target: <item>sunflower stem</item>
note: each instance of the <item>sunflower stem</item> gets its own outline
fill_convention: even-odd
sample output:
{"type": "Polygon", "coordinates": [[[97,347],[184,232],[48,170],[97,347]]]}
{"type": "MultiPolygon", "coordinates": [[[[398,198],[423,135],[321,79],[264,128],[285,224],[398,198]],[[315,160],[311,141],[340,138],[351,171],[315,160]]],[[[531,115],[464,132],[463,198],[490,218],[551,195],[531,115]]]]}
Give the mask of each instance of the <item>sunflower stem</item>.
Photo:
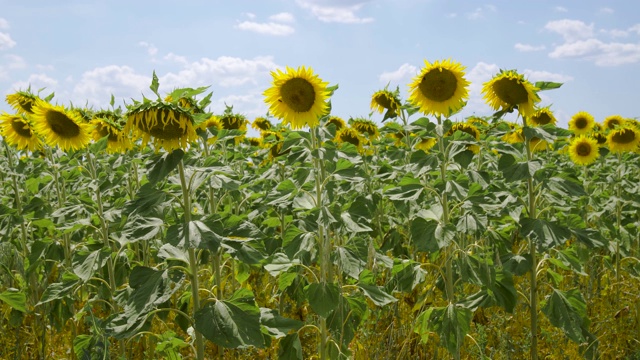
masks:
{"type": "MultiPolygon", "coordinates": [[[[531,323],[531,337],[530,358],[533,360],[537,360],[537,349],[538,345],[537,336],[537,327],[538,323],[537,316],[537,282],[536,271],[538,264],[535,242],[530,237],[529,242],[529,251],[532,261],[532,265],[530,275],[530,296],[529,296],[531,323]]],[[[536,219],[536,203],[534,182],[532,177],[528,177],[527,181],[528,199],[528,213],[530,219],[536,219]]],[[[526,152],[528,163],[533,159],[533,155],[529,145],[531,140],[527,138],[524,145],[526,152]]]]}
{"type": "Polygon", "coordinates": [[[618,152],[618,165],[616,171],[617,178],[616,183],[616,229],[617,233],[616,240],[616,285],[616,303],[620,303],[621,281],[620,277],[621,271],[620,253],[621,229],[622,203],[621,198],[622,194],[621,189],[622,174],[621,176],[622,153],[618,152]]]}

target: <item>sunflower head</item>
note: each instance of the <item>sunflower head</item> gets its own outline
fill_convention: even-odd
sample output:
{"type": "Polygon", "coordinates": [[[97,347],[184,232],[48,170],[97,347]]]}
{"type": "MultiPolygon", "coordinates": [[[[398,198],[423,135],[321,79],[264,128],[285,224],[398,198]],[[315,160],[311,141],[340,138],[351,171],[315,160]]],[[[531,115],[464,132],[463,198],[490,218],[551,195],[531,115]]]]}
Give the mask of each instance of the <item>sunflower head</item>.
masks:
{"type": "Polygon", "coordinates": [[[32,108],[33,113],[31,117],[33,121],[33,128],[38,135],[40,135],[45,143],[50,146],[58,146],[62,151],[73,150],[79,150],[87,146],[91,139],[91,128],[89,124],[75,112],[66,109],[62,106],[54,106],[43,100],[38,99],[32,108]]]}
{"type": "Polygon", "coordinates": [[[557,120],[549,108],[550,107],[545,107],[539,109],[532,114],[528,119],[532,126],[541,126],[549,124],[555,125],[557,120]]]}
{"type": "Polygon", "coordinates": [[[529,142],[529,147],[532,153],[533,152],[540,152],[551,148],[551,144],[544,140],[536,137],[533,137],[529,142]]]}
{"type": "Polygon", "coordinates": [[[0,134],[6,143],[17,148],[19,150],[27,150],[33,152],[41,147],[41,141],[32,130],[32,126],[29,120],[22,114],[11,115],[4,112],[0,117],[0,134]]]}
{"type": "Polygon", "coordinates": [[[334,140],[338,143],[342,144],[345,143],[349,143],[354,145],[360,151],[362,150],[363,146],[367,143],[367,139],[363,137],[359,131],[354,128],[345,127],[337,132],[334,140]]]}
{"type": "Polygon", "coordinates": [[[580,165],[588,165],[594,162],[599,156],[599,148],[597,140],[591,137],[584,135],[580,135],[573,138],[570,143],[568,149],[570,158],[575,164],[580,165]]]}
{"type": "Polygon", "coordinates": [[[437,139],[428,137],[429,138],[422,138],[415,146],[415,148],[423,151],[426,153],[428,153],[430,149],[434,147],[437,142],[437,139]]]}
{"type": "Polygon", "coordinates": [[[604,134],[600,132],[592,132],[590,135],[590,137],[594,139],[600,147],[606,145],[607,140],[607,136],[604,134]]]}
{"type": "Polygon", "coordinates": [[[230,113],[226,113],[219,117],[220,128],[228,130],[237,130],[246,131],[247,127],[248,121],[244,115],[230,113]]]}
{"type": "Polygon", "coordinates": [[[471,116],[467,118],[466,122],[477,127],[485,127],[489,125],[487,121],[479,117],[475,116],[471,116]]]}
{"type": "Polygon", "coordinates": [[[326,100],[329,98],[331,92],[327,87],[328,83],[321,80],[318,76],[314,74],[312,69],[303,66],[295,69],[286,66],[286,71],[277,70],[271,72],[273,79],[272,87],[264,92],[265,100],[269,107],[269,112],[276,117],[283,119],[283,123],[290,124],[292,129],[299,129],[305,126],[314,127],[319,124],[319,118],[328,112],[328,104],[326,100]]]}
{"type": "Polygon", "coordinates": [[[460,131],[468,134],[472,136],[474,139],[479,140],[480,137],[480,133],[476,126],[473,125],[468,123],[455,123],[451,128],[445,135],[445,136],[449,136],[453,135],[456,131],[460,131]]]}
{"type": "Polygon", "coordinates": [[[377,125],[373,121],[362,118],[352,118],[349,122],[352,129],[358,132],[359,134],[367,136],[371,141],[378,138],[380,134],[377,125]]]}
{"type": "Polygon", "coordinates": [[[397,116],[397,112],[401,105],[398,87],[395,92],[389,91],[385,86],[385,89],[377,91],[372,95],[371,104],[370,106],[372,110],[379,112],[381,114],[386,112],[385,119],[389,118],[393,118],[397,116]]]}
{"type": "Polygon", "coordinates": [[[91,122],[93,129],[92,136],[95,142],[106,136],[107,138],[107,153],[121,153],[125,152],[133,147],[133,144],[123,130],[122,120],[116,112],[108,111],[102,111],[95,113],[91,122]]]}
{"type": "Polygon", "coordinates": [[[262,147],[262,138],[258,137],[246,137],[245,139],[249,145],[257,147],[262,147]]]}
{"type": "Polygon", "coordinates": [[[468,87],[470,83],[464,78],[464,73],[465,67],[459,63],[448,60],[437,61],[432,64],[425,60],[425,65],[409,86],[409,101],[420,108],[423,113],[428,114],[441,115],[448,117],[460,110],[466,103],[468,96],[468,87]]]}
{"type": "Polygon", "coordinates": [[[603,126],[606,130],[614,130],[624,125],[626,120],[621,116],[619,115],[610,115],[604,119],[603,126]]]}
{"type": "Polygon", "coordinates": [[[587,112],[581,111],[572,116],[568,123],[569,130],[572,130],[575,135],[587,134],[592,131],[595,124],[595,121],[593,116],[587,112]]]}
{"type": "Polygon", "coordinates": [[[630,127],[624,127],[619,129],[611,131],[607,137],[607,144],[610,151],[614,153],[627,152],[634,152],[640,144],[640,130],[630,127]]]}
{"type": "Polygon", "coordinates": [[[267,118],[263,117],[256,117],[251,125],[253,129],[261,131],[266,131],[271,129],[272,128],[272,124],[271,123],[267,118]]]}
{"type": "Polygon", "coordinates": [[[517,107],[519,114],[525,117],[530,117],[535,112],[534,105],[541,100],[537,94],[538,89],[515,70],[500,70],[500,72],[489,81],[483,84],[482,92],[484,100],[495,110],[504,110],[509,111],[517,107]]]}
{"type": "Polygon", "coordinates": [[[330,116],[327,120],[325,124],[326,128],[327,127],[332,124],[336,127],[336,131],[338,131],[343,128],[347,126],[346,125],[345,121],[341,118],[337,116],[330,116]]]}
{"type": "Polygon", "coordinates": [[[271,160],[279,156],[287,154],[290,150],[282,152],[283,142],[284,137],[280,132],[268,130],[261,132],[262,146],[266,148],[270,148],[269,157],[271,160]]]}
{"type": "Polygon", "coordinates": [[[6,98],[7,103],[13,107],[17,112],[25,114],[33,114],[32,108],[35,104],[39,97],[31,92],[30,89],[28,89],[24,91],[18,91],[12,94],[7,95],[6,98]]]}
{"type": "Polygon", "coordinates": [[[501,139],[506,142],[510,144],[513,144],[520,143],[524,142],[524,136],[521,128],[514,128],[510,131],[504,134],[501,139]]]}

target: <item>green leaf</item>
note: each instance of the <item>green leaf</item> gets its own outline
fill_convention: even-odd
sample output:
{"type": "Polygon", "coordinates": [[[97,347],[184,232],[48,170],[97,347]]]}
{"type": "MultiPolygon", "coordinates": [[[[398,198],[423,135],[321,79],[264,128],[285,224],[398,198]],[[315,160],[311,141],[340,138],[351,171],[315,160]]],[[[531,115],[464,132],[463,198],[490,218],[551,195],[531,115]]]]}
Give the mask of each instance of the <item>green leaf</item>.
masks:
{"type": "Polygon", "coordinates": [[[349,352],[348,346],[356,335],[359,326],[367,310],[367,306],[364,298],[356,297],[350,297],[340,296],[340,300],[336,302],[337,308],[327,318],[327,325],[334,339],[339,340],[341,347],[340,351],[344,353],[349,352]]]}
{"type": "Polygon", "coordinates": [[[75,274],[69,273],[65,273],[63,276],[63,281],[58,283],[54,283],[47,286],[38,304],[39,305],[52,301],[65,298],[66,296],[74,291],[76,287],[80,285],[81,281],[75,274]]]}
{"type": "Polygon", "coordinates": [[[180,149],[176,149],[170,153],[165,153],[161,156],[157,157],[151,164],[151,168],[147,176],[151,184],[155,184],[160,181],[167,177],[178,165],[182,159],[184,155],[184,151],[180,149]]]}
{"type": "Polygon", "coordinates": [[[294,331],[294,333],[288,335],[284,338],[280,340],[278,352],[278,360],[302,360],[303,356],[302,347],[298,333],[294,331]]]}
{"type": "Polygon", "coordinates": [[[185,264],[189,264],[188,254],[184,250],[172,245],[168,243],[164,243],[158,251],[157,256],[162,259],[167,260],[181,261],[185,264]]]}
{"type": "Polygon", "coordinates": [[[518,162],[517,163],[513,155],[505,154],[500,157],[498,164],[498,168],[502,173],[506,181],[511,182],[532,178],[537,171],[542,168],[541,162],[537,160],[518,162]]]}
{"type": "Polygon", "coordinates": [[[266,271],[272,276],[276,277],[282,273],[290,269],[295,263],[300,263],[296,260],[292,262],[285,254],[281,253],[274,253],[271,257],[266,259],[266,263],[263,266],[266,271]]]}
{"type": "Polygon", "coordinates": [[[167,195],[164,191],[156,189],[153,184],[147,183],[140,187],[133,200],[128,201],[125,205],[125,213],[130,214],[136,213],[141,214],[145,214],[152,210],[157,206],[165,202],[167,195]]]}
{"type": "Polygon", "coordinates": [[[219,346],[227,348],[236,348],[249,346],[264,347],[264,340],[260,328],[260,311],[255,305],[247,307],[244,303],[236,301],[221,301],[219,300],[214,303],[208,303],[202,308],[195,313],[195,329],[202,334],[206,338],[219,346]]]}
{"type": "Polygon", "coordinates": [[[97,270],[103,267],[109,258],[111,252],[109,248],[104,248],[93,251],[94,252],[79,251],[74,254],[72,259],[73,271],[83,282],[87,282],[95,274],[97,270]]]}
{"type": "Polygon", "coordinates": [[[341,215],[342,223],[347,233],[352,233],[369,232],[373,230],[368,226],[362,223],[356,222],[352,219],[351,214],[347,212],[343,212],[341,215]]]}
{"type": "Polygon", "coordinates": [[[427,340],[429,332],[436,332],[439,336],[442,344],[451,354],[455,354],[462,345],[466,335],[470,330],[470,325],[473,314],[469,309],[455,304],[451,304],[445,307],[436,307],[428,309],[419,315],[417,321],[414,331],[420,335],[423,342],[427,340]]]}
{"type": "Polygon", "coordinates": [[[520,221],[520,234],[524,237],[528,237],[535,242],[537,247],[541,252],[543,251],[562,244],[571,238],[572,232],[567,228],[559,225],[555,223],[540,219],[522,218],[520,221]]]}
{"type": "Polygon", "coordinates": [[[539,81],[535,83],[535,88],[536,86],[539,90],[537,91],[542,91],[555,89],[559,88],[564,84],[562,83],[543,81],[539,81]]]}
{"type": "Polygon", "coordinates": [[[16,289],[8,289],[1,293],[0,294],[0,301],[3,301],[14,309],[23,313],[27,313],[26,306],[26,297],[25,293],[16,289]]]}
{"type": "Polygon", "coordinates": [[[378,286],[370,285],[358,284],[358,287],[363,291],[364,295],[370,299],[375,305],[380,306],[384,306],[397,301],[397,299],[391,295],[385,292],[382,287],[378,286]]]}
{"type": "Polygon", "coordinates": [[[280,316],[277,310],[265,308],[260,308],[261,315],[260,316],[260,320],[262,325],[270,335],[276,338],[281,338],[287,336],[289,332],[298,330],[305,324],[298,320],[287,318],[280,316]]]}
{"type": "Polygon", "coordinates": [[[152,239],[161,232],[164,226],[164,222],[162,219],[151,217],[146,217],[135,215],[129,219],[118,240],[122,246],[140,241],[146,241],[152,239]]]}
{"type": "Polygon", "coordinates": [[[315,313],[325,318],[327,318],[331,312],[337,308],[340,295],[340,290],[337,284],[333,283],[312,283],[307,286],[306,291],[307,298],[312,309],[315,313]]]}
{"type": "Polygon", "coordinates": [[[366,264],[361,258],[350,249],[342,247],[337,247],[335,251],[340,269],[346,274],[350,276],[355,279],[359,278],[360,273],[364,268],[366,264]]]}
{"type": "Polygon", "coordinates": [[[157,95],[158,99],[160,99],[161,98],[158,92],[159,86],[159,80],[154,69],[152,77],[152,82],[150,86],[150,88],[153,92],[153,93],[157,95]]]}
{"type": "Polygon", "coordinates": [[[434,252],[449,245],[454,238],[456,231],[456,227],[450,223],[443,227],[440,222],[433,220],[426,220],[417,216],[412,222],[410,228],[412,241],[418,251],[434,252]]]}
{"type": "Polygon", "coordinates": [[[545,300],[542,305],[542,311],[553,325],[562,329],[565,334],[573,341],[579,344],[584,342],[590,335],[587,328],[588,322],[586,307],[586,303],[578,289],[573,289],[565,292],[554,288],[553,291],[545,300]]]}

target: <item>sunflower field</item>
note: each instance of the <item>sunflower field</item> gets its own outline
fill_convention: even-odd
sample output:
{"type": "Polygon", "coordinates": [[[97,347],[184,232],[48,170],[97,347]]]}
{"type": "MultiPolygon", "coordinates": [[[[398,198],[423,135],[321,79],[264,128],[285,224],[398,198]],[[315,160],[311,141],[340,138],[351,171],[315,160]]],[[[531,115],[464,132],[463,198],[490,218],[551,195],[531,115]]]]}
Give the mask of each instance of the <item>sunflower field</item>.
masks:
{"type": "Polygon", "coordinates": [[[464,66],[450,59],[426,63],[409,85],[409,98],[401,100],[400,91],[386,88],[373,92],[369,117],[343,119],[331,114],[331,97],[340,94],[307,66],[272,71],[272,87],[263,92],[269,113],[251,121],[230,106],[220,115],[208,111],[212,96],[207,88],[179,88],[161,96],[155,72],[150,88],[153,94],[120,107],[97,109],[61,105],[52,96],[24,89],[5,97],[16,113],[0,115],[2,143],[0,182],[0,359],[640,359],[640,122],[616,114],[597,122],[586,110],[573,115],[566,129],[558,127],[550,106],[541,106],[539,92],[561,88],[558,82],[530,82],[515,70],[502,70],[482,86],[482,93],[494,116],[458,118],[469,96],[464,66]],[[375,111],[384,115],[381,124],[370,120],[375,111]]]}

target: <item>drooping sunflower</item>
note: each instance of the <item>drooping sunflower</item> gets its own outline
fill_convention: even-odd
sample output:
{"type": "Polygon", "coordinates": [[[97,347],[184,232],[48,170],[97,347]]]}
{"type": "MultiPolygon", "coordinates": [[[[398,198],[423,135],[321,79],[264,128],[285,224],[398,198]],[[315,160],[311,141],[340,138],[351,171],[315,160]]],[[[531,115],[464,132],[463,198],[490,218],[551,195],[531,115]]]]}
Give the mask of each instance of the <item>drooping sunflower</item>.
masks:
{"type": "Polygon", "coordinates": [[[156,151],[162,148],[169,152],[179,148],[186,149],[190,143],[196,141],[197,135],[193,122],[193,115],[191,111],[174,103],[168,103],[160,100],[154,101],[145,100],[143,103],[138,103],[128,109],[126,116],[127,120],[124,130],[125,134],[131,132],[133,139],[142,139],[142,148],[147,145],[149,141],[153,139],[153,143],[156,151]]]}
{"type": "Polygon", "coordinates": [[[123,128],[118,121],[116,116],[108,112],[100,112],[95,114],[91,122],[93,129],[92,135],[95,142],[106,136],[107,138],[107,147],[106,149],[107,153],[123,153],[133,148],[133,144],[130,138],[124,133],[123,128]]]}
{"type": "Polygon", "coordinates": [[[519,114],[525,117],[530,117],[535,112],[534,105],[541,100],[537,94],[538,88],[525,79],[524,75],[518,73],[514,70],[500,70],[500,72],[489,81],[483,84],[482,92],[484,100],[495,110],[510,110],[517,106],[519,114]]]}
{"type": "Polygon", "coordinates": [[[220,116],[219,121],[221,129],[232,130],[239,130],[246,131],[248,121],[244,115],[238,114],[233,114],[231,113],[220,116]]]}
{"type": "Polygon", "coordinates": [[[286,73],[279,70],[270,72],[273,78],[273,86],[264,92],[265,101],[269,106],[269,111],[276,117],[283,119],[283,124],[290,124],[292,129],[299,129],[305,126],[314,127],[319,124],[319,118],[327,113],[328,107],[327,100],[331,92],[327,88],[328,83],[323,81],[313,72],[312,68],[302,66],[297,69],[286,67],[286,73]]]}
{"type": "Polygon", "coordinates": [[[27,150],[32,152],[41,147],[41,141],[36,134],[32,131],[32,127],[28,119],[22,114],[18,114],[12,115],[4,112],[0,117],[0,134],[6,143],[17,148],[19,150],[27,150]]]}
{"type": "Polygon", "coordinates": [[[425,60],[425,65],[409,86],[410,90],[409,101],[420,108],[420,111],[426,114],[442,115],[448,117],[460,110],[466,104],[465,100],[469,97],[468,90],[469,83],[464,77],[464,73],[465,67],[459,63],[448,60],[436,61],[432,64],[425,60]]]}
{"type": "Polygon", "coordinates": [[[91,139],[91,128],[77,113],[67,110],[62,106],[55,106],[43,100],[38,99],[32,107],[33,114],[31,116],[33,123],[33,130],[40,136],[46,144],[53,147],[58,146],[62,151],[73,150],[79,150],[87,146],[91,139]]]}
{"type": "Polygon", "coordinates": [[[422,138],[415,146],[416,149],[422,150],[426,153],[428,153],[430,149],[434,147],[437,142],[437,138],[432,138],[428,137],[430,138],[422,138]]]}
{"type": "Polygon", "coordinates": [[[397,112],[401,105],[399,94],[399,89],[393,92],[385,88],[385,89],[377,91],[372,95],[371,105],[370,106],[372,110],[376,111],[381,114],[387,112],[389,113],[389,117],[393,117],[397,116],[397,112]]]}
{"type": "Polygon", "coordinates": [[[594,138],[584,135],[579,135],[571,140],[569,147],[569,154],[570,158],[575,164],[580,165],[588,165],[592,163],[599,157],[598,142],[594,138]]]}
{"type": "Polygon", "coordinates": [[[469,124],[471,124],[477,127],[485,127],[489,125],[487,121],[479,117],[475,116],[471,116],[469,117],[468,117],[466,122],[469,124]]]}
{"type": "Polygon", "coordinates": [[[501,139],[506,142],[510,144],[522,143],[525,140],[522,132],[522,128],[519,128],[515,127],[508,132],[503,135],[501,139]]]}
{"type": "Polygon", "coordinates": [[[543,107],[534,112],[534,114],[528,119],[533,126],[541,126],[549,124],[555,125],[557,121],[555,117],[549,108],[550,107],[543,107]]]}
{"type": "Polygon", "coordinates": [[[337,132],[334,140],[338,143],[349,143],[355,145],[360,152],[367,141],[365,137],[363,137],[359,131],[354,128],[345,127],[337,132]]]}
{"type": "MultiPolygon", "coordinates": [[[[456,131],[460,131],[468,134],[472,136],[476,140],[480,140],[480,132],[477,127],[471,124],[467,123],[455,123],[451,128],[444,136],[452,136],[456,131]]],[[[479,146],[475,145],[467,145],[467,149],[477,154],[480,150],[479,146]]]]}
{"type": "Polygon", "coordinates": [[[595,124],[595,121],[593,116],[587,112],[581,111],[572,116],[568,123],[568,128],[576,135],[588,134],[593,128],[595,124]]]}
{"type": "Polygon", "coordinates": [[[33,114],[32,108],[35,104],[35,102],[40,98],[36,95],[32,94],[30,90],[24,91],[18,91],[12,94],[7,95],[6,98],[7,103],[13,107],[17,112],[27,114],[33,114]]]}
{"type": "Polygon", "coordinates": [[[618,128],[623,126],[625,123],[625,119],[620,115],[610,115],[604,119],[603,126],[606,130],[614,130],[618,128]]]}
{"type": "Polygon", "coordinates": [[[534,137],[530,139],[529,143],[529,147],[531,152],[538,152],[546,150],[551,148],[551,144],[545,140],[541,139],[537,137],[534,137]]]}
{"type": "Polygon", "coordinates": [[[345,121],[341,118],[337,116],[330,116],[326,122],[325,126],[327,126],[327,127],[332,124],[335,126],[336,130],[337,131],[345,127],[346,127],[346,125],[345,121]]]}
{"type": "Polygon", "coordinates": [[[590,135],[597,143],[600,146],[605,146],[607,142],[607,136],[604,134],[600,132],[592,132],[590,135]]]}
{"type": "Polygon", "coordinates": [[[269,158],[272,160],[277,157],[286,154],[290,152],[290,150],[282,151],[284,136],[279,132],[268,130],[261,132],[262,146],[270,149],[269,154],[269,158]]]}
{"type": "Polygon", "coordinates": [[[257,119],[256,117],[251,125],[252,128],[256,130],[263,131],[269,130],[273,127],[271,123],[267,118],[263,117],[257,117],[257,119]]]}
{"type": "Polygon", "coordinates": [[[349,122],[352,129],[356,130],[356,131],[362,135],[366,135],[370,140],[374,140],[378,138],[380,134],[378,127],[373,121],[362,118],[352,118],[349,122]]]}
{"type": "Polygon", "coordinates": [[[257,147],[262,147],[262,138],[256,137],[246,137],[245,139],[249,145],[257,147]]]}
{"type": "Polygon", "coordinates": [[[624,127],[619,129],[611,131],[607,137],[607,144],[610,151],[614,153],[625,152],[634,152],[640,144],[640,130],[630,127],[624,127]]]}

